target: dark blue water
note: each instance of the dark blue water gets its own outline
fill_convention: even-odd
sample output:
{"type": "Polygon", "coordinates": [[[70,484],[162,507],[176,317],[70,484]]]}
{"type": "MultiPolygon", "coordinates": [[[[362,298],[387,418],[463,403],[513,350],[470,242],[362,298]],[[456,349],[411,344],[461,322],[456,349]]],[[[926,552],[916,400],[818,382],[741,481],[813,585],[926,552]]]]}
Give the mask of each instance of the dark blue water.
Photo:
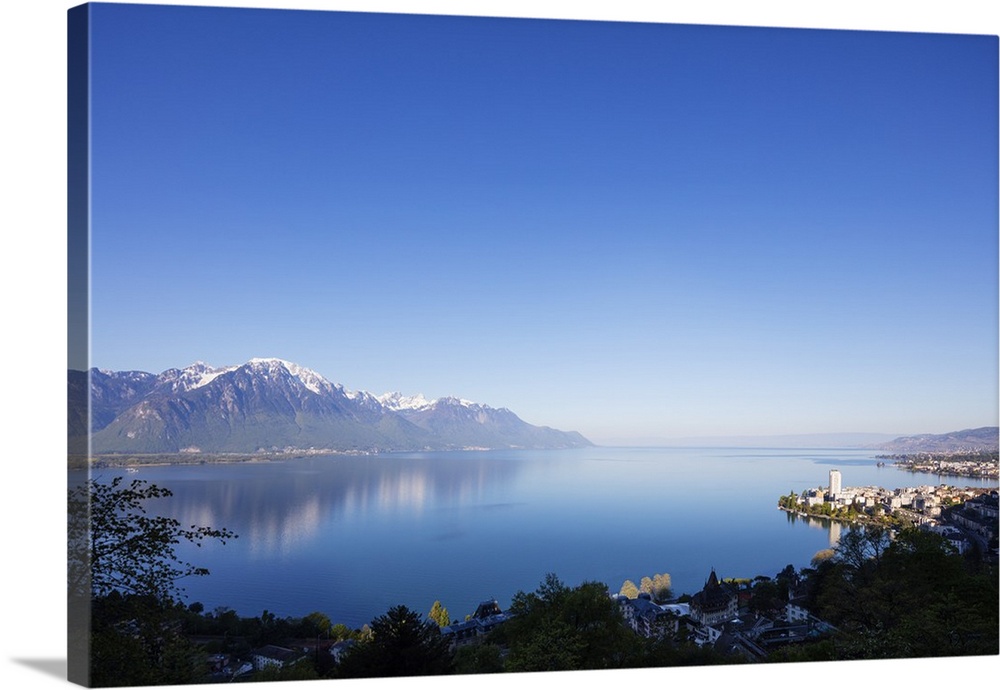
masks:
{"type": "MultiPolygon", "coordinates": [[[[182,550],[182,555],[212,574],[185,582],[188,602],[201,601],[208,610],[227,605],[242,615],[258,615],[265,609],[285,617],[322,611],[335,620],[357,628],[399,603],[424,613],[439,599],[456,620],[472,612],[480,601],[494,597],[506,608],[514,592],[534,590],[549,571],[570,585],[597,579],[618,590],[623,580],[669,572],[677,594],[699,590],[713,567],[721,577],[773,576],[789,563],[799,568],[837,539],[828,523],[794,518],[776,509],[777,496],[827,484],[829,469],[840,469],[844,486],[880,485],[889,488],[945,483],[963,486],[991,485],[977,480],[912,474],[890,467],[878,468],[870,451],[818,450],[592,448],[567,451],[517,451],[396,454],[370,457],[325,456],[281,462],[222,465],[146,467],[130,475],[169,488],[175,495],[149,506],[184,523],[229,528],[240,535],[234,542],[182,550]]],[[[103,481],[124,473],[123,469],[94,472],[103,481]]]]}

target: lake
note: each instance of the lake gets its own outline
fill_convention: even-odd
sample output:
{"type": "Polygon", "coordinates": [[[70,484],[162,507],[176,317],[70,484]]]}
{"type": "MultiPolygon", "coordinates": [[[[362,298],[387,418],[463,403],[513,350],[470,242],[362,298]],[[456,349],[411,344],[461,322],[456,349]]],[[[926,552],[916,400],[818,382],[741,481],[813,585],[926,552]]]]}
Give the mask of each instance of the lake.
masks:
{"type": "MultiPolygon", "coordinates": [[[[699,591],[713,567],[720,577],[773,576],[788,564],[805,567],[816,552],[834,545],[839,529],[826,521],[799,519],[776,508],[778,496],[828,484],[829,469],[840,469],[845,487],[875,485],[891,488],[945,483],[960,486],[993,486],[995,481],[909,473],[890,466],[878,468],[872,451],[788,449],[680,448],[591,448],[562,451],[518,451],[403,453],[361,457],[319,456],[279,462],[215,465],[146,467],[129,475],[170,489],[175,495],[149,507],[179,519],[182,524],[231,528],[240,537],[226,544],[180,549],[179,554],[212,574],[186,581],[187,601],[201,601],[208,611],[223,605],[249,617],[267,610],[281,616],[300,616],[320,610],[336,621],[358,628],[398,603],[425,614],[439,599],[455,620],[473,612],[479,602],[495,597],[504,609],[518,590],[532,591],[550,571],[571,587],[585,580],[601,580],[617,591],[624,580],[669,572],[676,594],[699,591]]],[[[93,477],[106,482],[126,471],[101,469],[93,477]]],[[[84,480],[83,472],[71,473],[70,484],[84,480]]]]}

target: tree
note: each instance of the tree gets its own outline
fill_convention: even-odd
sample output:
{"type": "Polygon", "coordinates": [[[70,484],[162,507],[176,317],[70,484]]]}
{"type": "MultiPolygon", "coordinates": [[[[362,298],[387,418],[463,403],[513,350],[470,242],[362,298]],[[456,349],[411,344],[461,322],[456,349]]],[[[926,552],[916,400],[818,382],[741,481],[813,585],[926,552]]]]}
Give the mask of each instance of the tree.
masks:
{"type": "Polygon", "coordinates": [[[505,671],[502,650],[497,645],[488,643],[460,646],[455,653],[456,673],[461,674],[486,673],[497,673],[505,671]]]}
{"type": "Polygon", "coordinates": [[[620,595],[628,597],[629,599],[633,599],[637,598],[640,592],[639,588],[630,580],[626,580],[621,587],[619,593],[620,595]]]}
{"type": "Polygon", "coordinates": [[[867,572],[871,567],[877,567],[883,554],[890,544],[890,536],[888,530],[879,526],[867,526],[869,527],[853,528],[842,534],[835,551],[835,558],[857,573],[867,572]]]}
{"type": "Polygon", "coordinates": [[[815,553],[811,560],[811,564],[814,568],[821,563],[831,559],[835,556],[835,551],[832,549],[823,549],[815,553]]]}
{"type": "Polygon", "coordinates": [[[777,582],[769,579],[763,579],[755,583],[751,591],[751,596],[749,604],[749,608],[752,612],[760,614],[771,615],[775,612],[781,610],[784,606],[786,597],[782,595],[781,588],[777,582]]]}
{"type": "Polygon", "coordinates": [[[557,619],[543,619],[528,637],[518,639],[511,645],[506,664],[506,669],[511,672],[531,672],[576,670],[584,668],[583,663],[586,652],[586,645],[577,632],[565,622],[557,619]]]}
{"type": "Polygon", "coordinates": [[[125,486],[121,476],[105,484],[92,479],[70,490],[68,498],[68,591],[71,611],[90,626],[71,632],[71,647],[85,655],[88,664],[84,672],[90,685],[133,685],[194,683],[203,667],[200,652],[181,636],[178,629],[190,612],[180,602],[184,591],[179,582],[186,577],[208,575],[208,571],[177,558],[175,546],[185,540],[200,546],[205,539],[217,539],[224,542],[237,536],[228,530],[193,526],[184,529],[174,518],[148,515],[144,503],[173,495],[169,490],[137,479],[125,486]]]}
{"type": "Polygon", "coordinates": [[[669,574],[655,574],[652,578],[646,577],[642,577],[638,591],[650,594],[655,600],[662,601],[670,598],[672,582],[669,574]]]}
{"type": "Polygon", "coordinates": [[[531,593],[518,592],[514,595],[509,611],[513,616],[491,633],[490,641],[508,646],[507,671],[531,671],[616,668],[627,667],[637,651],[635,634],[626,626],[618,604],[609,596],[607,586],[599,582],[585,582],[573,588],[567,587],[551,572],[536,591],[531,593]]]}
{"type": "Polygon", "coordinates": [[[840,633],[835,639],[838,658],[902,658],[906,657],[996,654],[998,643],[998,597],[995,568],[983,572],[973,571],[940,535],[915,529],[905,529],[891,542],[882,543],[873,535],[852,537],[834,560],[826,562],[817,598],[821,616],[840,628],[840,633]]]}
{"type": "Polygon", "coordinates": [[[445,627],[450,625],[450,617],[446,608],[442,606],[440,601],[436,600],[433,604],[427,617],[434,622],[440,627],[445,627]]]}
{"type": "Polygon", "coordinates": [[[392,608],[385,614],[372,621],[370,639],[356,643],[342,660],[339,669],[341,676],[349,678],[372,677],[388,677],[448,674],[454,672],[453,660],[448,641],[441,635],[439,627],[434,622],[423,620],[420,615],[401,605],[392,608]]]}
{"type": "Polygon", "coordinates": [[[317,611],[307,614],[302,620],[303,631],[307,636],[316,637],[330,637],[332,623],[330,619],[326,614],[317,611]]]}
{"type": "Polygon", "coordinates": [[[218,539],[223,543],[238,536],[229,530],[194,526],[185,529],[175,518],[148,515],[144,504],[148,501],[171,496],[173,492],[141,480],[134,480],[127,486],[122,486],[122,477],[115,477],[109,485],[92,479],[70,491],[69,582],[71,593],[84,596],[88,588],[92,597],[104,597],[115,591],[124,594],[152,597],[163,602],[172,602],[182,597],[183,589],[178,583],[187,577],[208,575],[208,569],[195,566],[178,558],[174,546],[184,540],[199,546],[207,539],[218,539]]]}
{"type": "Polygon", "coordinates": [[[152,608],[134,607],[129,608],[143,618],[114,620],[105,608],[111,602],[113,611],[121,611],[121,602],[114,602],[121,597],[116,593],[95,603],[94,620],[90,642],[89,685],[95,687],[160,685],[165,684],[175,685],[195,683],[204,666],[203,659],[206,655],[190,642],[167,624],[167,618],[152,608]]]}
{"type": "Polygon", "coordinates": [[[337,623],[330,627],[330,638],[337,641],[341,641],[349,639],[357,639],[361,636],[359,633],[343,623],[337,623]]]}

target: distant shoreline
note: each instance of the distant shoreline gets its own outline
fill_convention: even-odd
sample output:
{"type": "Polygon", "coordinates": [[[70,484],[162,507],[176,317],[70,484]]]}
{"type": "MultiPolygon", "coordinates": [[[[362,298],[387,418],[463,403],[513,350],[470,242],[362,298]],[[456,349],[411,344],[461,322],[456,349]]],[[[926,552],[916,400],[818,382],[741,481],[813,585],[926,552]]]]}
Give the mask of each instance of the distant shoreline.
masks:
{"type": "Polygon", "coordinates": [[[258,463],[299,459],[320,455],[364,456],[374,454],[369,452],[325,450],[319,451],[298,450],[288,451],[249,453],[158,453],[146,454],[136,453],[81,455],[68,455],[68,469],[107,468],[184,465],[258,463]]]}
{"type": "Polygon", "coordinates": [[[106,453],[89,455],[79,454],[68,454],[68,466],[69,470],[166,466],[257,463],[278,462],[321,456],[368,457],[405,453],[485,452],[499,450],[566,450],[570,448],[492,448],[472,446],[452,449],[416,449],[372,451],[321,449],[299,449],[284,451],[238,452],[188,452],[166,453],[106,453]]]}
{"type": "Polygon", "coordinates": [[[997,479],[1000,474],[998,466],[998,451],[991,449],[983,450],[943,452],[939,451],[902,453],[876,455],[878,460],[891,460],[893,466],[909,472],[934,474],[941,477],[963,477],[981,479],[997,479]]]}

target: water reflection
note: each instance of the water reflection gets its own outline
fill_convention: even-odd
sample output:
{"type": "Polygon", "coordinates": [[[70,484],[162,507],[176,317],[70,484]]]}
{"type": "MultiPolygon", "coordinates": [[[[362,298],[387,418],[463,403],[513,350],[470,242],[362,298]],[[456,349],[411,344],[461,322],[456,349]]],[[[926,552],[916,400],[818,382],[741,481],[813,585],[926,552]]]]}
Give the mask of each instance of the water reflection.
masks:
{"type": "MultiPolygon", "coordinates": [[[[494,596],[506,604],[517,590],[532,591],[548,571],[568,582],[599,580],[615,585],[646,573],[670,572],[677,592],[693,593],[702,586],[709,568],[734,576],[774,575],[786,565],[807,566],[815,553],[837,544],[843,524],[813,517],[775,514],[777,497],[825,483],[829,472],[818,464],[833,462],[844,469],[844,485],[914,485],[933,481],[877,465],[864,452],[801,450],[637,449],[600,448],[569,451],[398,454],[368,457],[324,456],[285,462],[143,468],[134,476],[173,490],[174,497],[150,508],[175,516],[183,523],[227,527],[240,535],[239,540],[182,554],[213,574],[187,583],[192,601],[232,607],[244,615],[255,615],[265,608],[283,615],[302,615],[319,609],[356,628],[400,602],[420,609],[439,599],[452,610],[471,613],[483,598],[494,596]]],[[[101,470],[102,482],[126,472],[101,470]]]]}
{"type": "Polygon", "coordinates": [[[839,542],[841,536],[842,524],[836,521],[830,521],[830,541],[829,541],[831,548],[836,547],[839,542]]]}
{"type": "MultiPolygon", "coordinates": [[[[239,534],[240,547],[261,555],[286,554],[302,548],[334,523],[366,524],[391,520],[417,520],[428,510],[444,506],[491,507],[490,497],[514,481],[524,464],[510,459],[495,459],[486,454],[460,454],[452,458],[425,458],[418,455],[367,458],[321,457],[278,463],[184,467],[147,467],[128,479],[140,478],[170,489],[175,495],[161,505],[151,504],[149,510],[177,518],[184,525],[225,526],[239,534]]],[[[108,482],[125,472],[121,470],[102,470],[99,481],[108,482]]]]}
{"type": "Polygon", "coordinates": [[[835,548],[839,542],[843,527],[842,523],[838,521],[826,518],[804,515],[797,513],[786,511],[787,521],[792,524],[796,524],[800,523],[809,528],[828,531],[828,541],[830,548],[835,548]]]}

